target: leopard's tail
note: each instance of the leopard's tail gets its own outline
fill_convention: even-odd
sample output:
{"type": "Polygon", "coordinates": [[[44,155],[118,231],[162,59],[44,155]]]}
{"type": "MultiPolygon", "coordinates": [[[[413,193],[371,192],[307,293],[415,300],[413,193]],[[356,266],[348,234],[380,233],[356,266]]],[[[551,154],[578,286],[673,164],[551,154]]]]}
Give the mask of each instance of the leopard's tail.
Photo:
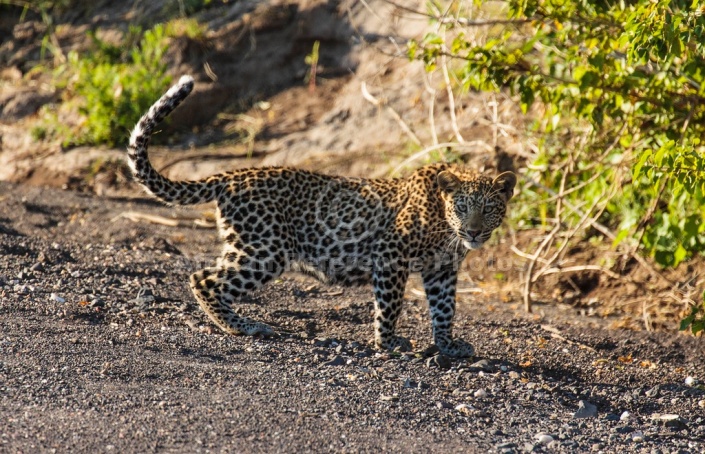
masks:
{"type": "Polygon", "coordinates": [[[181,205],[203,203],[211,201],[216,199],[220,184],[214,184],[218,177],[211,177],[197,181],[175,181],[162,176],[150,163],[147,150],[154,128],[167,116],[189,95],[193,88],[194,82],[192,76],[182,76],[177,84],[173,85],[158,101],[153,104],[145,115],[144,114],[134,128],[130,137],[128,147],[128,162],[135,178],[147,191],[164,202],[181,205]]]}

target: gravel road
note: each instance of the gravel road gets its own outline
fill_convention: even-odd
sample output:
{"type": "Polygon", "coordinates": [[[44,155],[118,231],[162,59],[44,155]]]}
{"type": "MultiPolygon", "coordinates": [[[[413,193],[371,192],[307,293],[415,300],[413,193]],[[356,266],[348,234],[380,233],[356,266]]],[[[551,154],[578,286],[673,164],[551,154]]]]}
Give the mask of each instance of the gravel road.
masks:
{"type": "Polygon", "coordinates": [[[580,324],[534,320],[502,308],[479,316],[472,304],[460,305],[456,334],[474,343],[479,356],[471,360],[454,360],[435,354],[430,346],[430,325],[423,299],[410,295],[399,331],[416,341],[416,352],[405,354],[382,353],[371,349],[372,294],[369,288],[326,287],[306,278],[290,274],[242,303],[249,315],[278,327],[281,337],[267,340],[221,334],[200,312],[187,287],[188,274],[218,255],[215,231],[190,225],[170,226],[131,221],[124,215],[136,212],[172,218],[201,217],[202,209],[172,209],[147,199],[102,198],[65,191],[0,183],[0,452],[503,452],[596,452],[705,453],[705,339],[676,334],[582,329],[580,324]]]}

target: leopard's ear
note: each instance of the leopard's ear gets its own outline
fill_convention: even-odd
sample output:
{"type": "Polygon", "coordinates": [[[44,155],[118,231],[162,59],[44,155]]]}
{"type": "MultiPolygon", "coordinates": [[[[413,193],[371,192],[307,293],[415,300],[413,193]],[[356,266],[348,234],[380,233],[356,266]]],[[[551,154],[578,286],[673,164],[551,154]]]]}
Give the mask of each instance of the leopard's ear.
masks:
{"type": "Polygon", "coordinates": [[[441,171],[437,176],[437,181],[439,186],[441,190],[447,193],[452,193],[459,189],[461,184],[461,180],[457,176],[452,173],[448,171],[441,171]]]}
{"type": "Polygon", "coordinates": [[[493,180],[493,187],[499,191],[504,197],[505,201],[508,201],[513,195],[514,188],[516,184],[516,175],[511,172],[504,172],[499,175],[493,180]]]}

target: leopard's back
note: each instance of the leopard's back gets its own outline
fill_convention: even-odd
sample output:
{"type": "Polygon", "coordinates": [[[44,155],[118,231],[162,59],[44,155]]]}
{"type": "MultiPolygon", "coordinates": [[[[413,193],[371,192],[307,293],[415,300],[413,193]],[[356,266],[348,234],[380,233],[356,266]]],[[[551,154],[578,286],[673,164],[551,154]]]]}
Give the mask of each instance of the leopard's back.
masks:
{"type": "Polygon", "coordinates": [[[400,208],[398,197],[401,184],[400,180],[369,180],[330,176],[298,169],[275,167],[236,171],[227,175],[225,185],[216,200],[221,234],[226,240],[225,248],[234,254],[246,244],[253,243],[255,249],[270,241],[273,248],[285,248],[286,256],[282,258],[290,269],[305,272],[329,283],[358,284],[369,282],[371,264],[366,260],[379,245],[383,233],[392,227],[400,208]]]}

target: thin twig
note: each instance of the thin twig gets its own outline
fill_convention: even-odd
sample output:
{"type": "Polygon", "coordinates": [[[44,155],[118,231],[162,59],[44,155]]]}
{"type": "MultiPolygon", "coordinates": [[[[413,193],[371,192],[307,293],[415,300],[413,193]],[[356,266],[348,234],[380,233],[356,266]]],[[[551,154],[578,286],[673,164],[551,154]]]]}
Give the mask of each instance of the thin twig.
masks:
{"type": "Polygon", "coordinates": [[[414,161],[426,155],[431,152],[445,148],[458,148],[473,149],[479,146],[483,146],[488,152],[493,150],[486,142],[479,140],[462,143],[449,142],[441,143],[427,147],[407,158],[394,168],[391,173],[393,175],[397,174],[402,169],[414,161]]]}
{"type": "MultiPolygon", "coordinates": [[[[631,251],[627,251],[630,256],[634,259],[651,275],[672,286],[674,283],[656,270],[640,255],[631,251]]],[[[604,235],[608,238],[613,241],[616,239],[616,235],[607,227],[595,220],[590,220],[590,226],[604,235]]],[[[536,181],[526,177],[526,181],[554,196],[556,195],[556,192],[536,181]]],[[[564,201],[567,208],[579,215],[585,214],[578,208],[573,205],[568,201],[564,201]]]]}
{"type": "MultiPolygon", "coordinates": [[[[465,141],[460,132],[458,125],[456,114],[455,102],[452,85],[450,80],[447,62],[447,58],[444,53],[441,57],[441,68],[445,86],[447,92],[449,107],[449,114],[451,122],[451,126],[456,139],[460,143],[466,142],[465,141]]],[[[445,30],[443,33],[443,42],[445,42],[445,30]]]]}
{"type": "MultiPolygon", "coordinates": [[[[562,197],[557,200],[556,207],[556,213],[555,217],[556,221],[554,227],[548,235],[544,239],[537,248],[529,261],[523,292],[523,299],[525,311],[528,313],[532,313],[532,303],[530,294],[533,281],[533,271],[539,257],[543,251],[554,239],[557,233],[560,231],[561,227],[562,197]]],[[[559,192],[561,195],[564,191],[568,172],[565,172],[562,177],[559,192]]]]}
{"type": "Polygon", "coordinates": [[[587,349],[593,352],[597,350],[590,346],[580,342],[574,341],[563,336],[558,329],[549,325],[541,325],[542,329],[551,333],[551,337],[553,337],[568,343],[572,345],[576,345],[582,348],[587,349]]]}
{"type": "Polygon", "coordinates": [[[421,146],[422,142],[411,129],[403,120],[399,114],[390,106],[383,103],[368,92],[366,85],[364,81],[361,84],[361,90],[363,98],[375,106],[379,108],[384,105],[390,114],[395,119],[402,129],[416,145],[421,146]]]}
{"type": "Polygon", "coordinates": [[[399,9],[415,15],[423,16],[429,19],[437,21],[444,24],[450,23],[465,26],[483,26],[506,25],[521,25],[531,22],[531,19],[481,20],[472,20],[464,18],[449,18],[441,16],[436,16],[401,5],[391,0],[381,0],[384,2],[394,6],[399,9]]]}
{"type": "Polygon", "coordinates": [[[575,265],[577,266],[561,267],[555,267],[549,268],[539,274],[538,272],[535,276],[537,280],[539,277],[551,274],[564,273],[568,273],[584,271],[598,271],[605,274],[610,277],[614,279],[622,279],[625,277],[621,275],[612,271],[607,268],[597,265],[575,265]]]}
{"type": "Polygon", "coordinates": [[[438,145],[438,138],[436,130],[435,121],[435,104],[436,100],[437,90],[431,86],[430,75],[424,71],[424,78],[423,78],[426,91],[430,96],[429,111],[428,116],[428,120],[431,133],[433,145],[438,145]]]}
{"type": "Polygon", "coordinates": [[[215,228],[217,224],[200,218],[169,218],[157,215],[132,211],[126,211],[115,217],[114,220],[121,218],[125,218],[135,222],[145,221],[145,222],[172,227],[189,227],[193,226],[202,228],[211,229],[215,228]]]}

